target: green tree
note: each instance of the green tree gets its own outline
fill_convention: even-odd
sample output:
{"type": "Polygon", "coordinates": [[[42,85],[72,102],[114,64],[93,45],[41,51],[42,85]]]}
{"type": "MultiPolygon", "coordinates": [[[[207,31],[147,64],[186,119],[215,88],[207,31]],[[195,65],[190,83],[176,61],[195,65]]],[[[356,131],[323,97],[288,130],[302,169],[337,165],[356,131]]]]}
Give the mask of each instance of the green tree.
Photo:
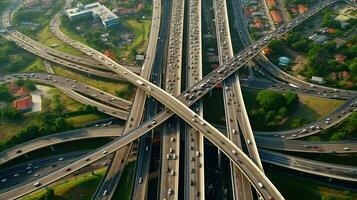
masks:
{"type": "Polygon", "coordinates": [[[273,91],[267,90],[263,90],[259,92],[256,98],[256,100],[260,105],[262,107],[266,110],[277,110],[281,108],[281,106],[285,106],[286,104],[284,96],[280,93],[273,91]]]}
{"type": "Polygon", "coordinates": [[[30,91],[34,91],[36,88],[35,84],[32,82],[28,80],[20,79],[16,81],[16,85],[20,87],[23,86],[30,91]]]}
{"type": "Polygon", "coordinates": [[[1,109],[0,110],[0,119],[2,120],[6,120],[10,121],[12,120],[16,120],[20,119],[22,115],[21,112],[20,112],[14,108],[10,106],[6,106],[5,108],[1,109]]]}
{"type": "Polygon", "coordinates": [[[46,193],[40,198],[38,199],[43,200],[53,200],[55,197],[55,193],[53,189],[51,188],[47,189],[46,188],[46,193]]]}
{"type": "Polygon", "coordinates": [[[298,95],[296,93],[290,92],[288,92],[284,94],[284,96],[286,100],[286,105],[289,107],[293,106],[296,102],[297,104],[298,99],[298,95]]]}
{"type": "Polygon", "coordinates": [[[340,132],[333,134],[330,139],[332,141],[340,141],[344,139],[345,139],[346,135],[346,133],[344,132],[340,132]]]}
{"type": "Polygon", "coordinates": [[[271,48],[274,54],[279,54],[283,52],[283,48],[282,48],[284,44],[283,44],[282,40],[278,39],[277,40],[273,40],[269,45],[269,48],[271,48]]]}
{"type": "Polygon", "coordinates": [[[0,87],[0,101],[9,102],[13,100],[13,96],[10,94],[9,89],[7,84],[1,84],[0,87]]]}
{"type": "Polygon", "coordinates": [[[72,127],[64,118],[60,117],[61,118],[57,118],[55,121],[55,125],[58,131],[63,131],[71,129],[72,127]]]}

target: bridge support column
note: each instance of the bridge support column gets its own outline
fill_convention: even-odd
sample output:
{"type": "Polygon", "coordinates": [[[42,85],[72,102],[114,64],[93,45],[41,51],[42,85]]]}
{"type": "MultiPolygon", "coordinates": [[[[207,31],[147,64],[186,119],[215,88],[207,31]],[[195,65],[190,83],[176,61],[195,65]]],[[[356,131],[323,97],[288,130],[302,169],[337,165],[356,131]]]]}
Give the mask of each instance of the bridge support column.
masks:
{"type": "Polygon", "coordinates": [[[218,157],[218,167],[220,170],[221,166],[221,152],[218,148],[218,153],[217,151],[218,157]]]}

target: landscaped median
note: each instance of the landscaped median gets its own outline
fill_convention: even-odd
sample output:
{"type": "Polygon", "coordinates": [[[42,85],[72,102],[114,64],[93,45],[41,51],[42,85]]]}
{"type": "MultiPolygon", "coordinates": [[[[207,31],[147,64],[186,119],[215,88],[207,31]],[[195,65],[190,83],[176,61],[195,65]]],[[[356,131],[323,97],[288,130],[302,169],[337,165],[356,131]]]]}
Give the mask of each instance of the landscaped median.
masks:
{"type": "Polygon", "coordinates": [[[65,180],[55,183],[47,189],[42,189],[39,191],[22,198],[22,200],[38,200],[42,199],[55,200],[61,200],[65,199],[72,200],[87,200],[91,198],[95,191],[101,179],[104,175],[106,168],[102,168],[97,170],[93,172],[88,172],[67,178],[65,180]]]}
{"type": "MultiPolygon", "coordinates": [[[[52,200],[86,200],[91,199],[102,178],[104,175],[106,168],[101,168],[93,172],[88,172],[66,178],[61,181],[54,183],[47,188],[28,195],[22,198],[22,200],[41,200],[45,199],[52,200]]],[[[114,197],[114,199],[118,199],[123,200],[130,199],[132,182],[134,177],[135,165],[135,161],[130,161],[126,166],[114,197]]]]}

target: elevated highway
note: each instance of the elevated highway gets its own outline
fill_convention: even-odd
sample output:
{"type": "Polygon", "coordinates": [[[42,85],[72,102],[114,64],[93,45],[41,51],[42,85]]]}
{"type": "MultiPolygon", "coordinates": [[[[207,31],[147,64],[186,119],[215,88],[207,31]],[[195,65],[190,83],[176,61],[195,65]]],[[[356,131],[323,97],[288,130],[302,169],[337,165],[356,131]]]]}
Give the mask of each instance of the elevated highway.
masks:
{"type": "Polygon", "coordinates": [[[336,179],[346,181],[357,182],[357,167],[351,166],[345,166],[333,164],[317,161],[300,158],[284,154],[274,152],[265,150],[260,150],[259,152],[263,161],[268,163],[295,170],[302,172],[330,178],[331,179],[336,179]]]}
{"type": "Polygon", "coordinates": [[[110,94],[88,85],[79,82],[75,80],[69,79],[61,76],[48,74],[44,73],[22,73],[20,74],[16,74],[1,76],[0,81],[7,82],[14,81],[20,79],[28,79],[35,82],[48,85],[54,86],[74,99],[84,104],[87,104],[95,106],[101,111],[115,117],[117,117],[120,119],[125,119],[132,104],[128,101],[110,94]],[[92,100],[96,99],[97,101],[92,100]]]}
{"type": "MultiPolygon", "coordinates": [[[[305,159],[295,157],[279,153],[276,153],[264,150],[259,151],[263,152],[261,156],[265,162],[300,171],[325,177],[334,178],[339,180],[356,181],[353,177],[356,172],[357,174],[356,167],[351,167],[339,165],[335,165],[327,163],[305,159]]],[[[123,129],[122,127],[113,126],[109,127],[104,127],[84,129],[80,129],[71,131],[63,132],[52,135],[39,138],[30,142],[25,143],[1,153],[1,158],[7,156],[13,158],[20,156],[15,152],[23,149],[22,155],[29,152],[50,146],[66,142],[74,141],[83,139],[87,139],[103,137],[117,137],[118,133],[122,133],[123,129]]],[[[351,152],[356,152],[357,148],[356,142],[351,148],[351,152]]],[[[5,160],[1,159],[1,164],[3,164],[5,160]]],[[[306,142],[311,145],[311,142],[306,142]]],[[[42,174],[44,175],[48,173],[42,174]]]]}
{"type": "MultiPolygon", "coordinates": [[[[204,140],[203,135],[188,125],[185,125],[185,133],[184,137],[185,147],[184,170],[187,173],[184,173],[184,199],[205,199],[205,182],[204,161],[205,157],[204,150],[204,140]]],[[[189,0],[188,2],[187,25],[188,35],[186,43],[186,88],[188,88],[198,81],[202,79],[202,26],[201,21],[202,15],[201,10],[202,4],[202,0],[189,0]]],[[[198,115],[203,116],[203,105],[202,101],[198,101],[191,107],[198,115]]]]}
{"type": "MultiPolygon", "coordinates": [[[[112,198],[117,187],[128,158],[130,152],[132,148],[132,144],[130,144],[121,149],[115,153],[108,169],[105,175],[95,193],[92,199],[110,199],[112,198]]],[[[150,77],[154,62],[159,34],[160,29],[161,17],[161,0],[153,0],[153,10],[151,26],[150,36],[145,59],[140,76],[147,81],[150,77]]],[[[138,127],[142,120],[145,106],[146,94],[143,90],[136,90],[135,96],[133,101],[132,108],[127,119],[124,130],[124,134],[128,134],[128,133],[138,127]]],[[[76,48],[78,48],[78,43],[65,35],[60,31],[59,26],[59,21],[53,26],[53,30],[58,37],[67,42],[76,48]]],[[[138,194],[145,198],[146,191],[146,187],[143,187],[138,194]]],[[[146,184],[147,179],[145,179],[146,184]]],[[[140,199],[138,195],[138,199],[140,199]]]]}
{"type": "MultiPolygon", "coordinates": [[[[238,87],[240,91],[239,76],[233,75],[227,79],[223,83],[223,97],[224,103],[227,132],[227,137],[235,144],[242,149],[240,125],[242,126],[245,124],[239,124],[238,117],[237,109],[241,109],[236,106],[237,102],[244,104],[244,102],[240,102],[234,94],[230,90],[234,87],[238,87]]],[[[217,41],[219,62],[221,66],[225,64],[227,60],[234,56],[232,47],[230,31],[228,18],[227,7],[225,0],[214,0],[213,5],[214,9],[217,41]]],[[[236,168],[232,162],[231,165],[231,176],[233,195],[233,199],[239,199],[243,200],[248,199],[253,199],[251,187],[249,182],[239,169],[236,168]]],[[[253,154],[255,150],[257,155],[253,160],[261,169],[263,172],[263,168],[256,147],[252,151],[253,154]]],[[[246,136],[246,132],[242,135],[246,136]]],[[[253,139],[254,142],[254,136],[253,139]]],[[[255,141],[254,144],[255,147],[255,141]]]]}
{"type": "MultiPolygon", "coordinates": [[[[193,115],[195,115],[185,104],[190,105],[199,99],[204,94],[209,90],[201,94],[195,94],[197,90],[185,91],[182,95],[188,94],[195,95],[194,99],[190,101],[182,99],[181,94],[178,100],[174,98],[159,88],[147,81],[139,77],[133,73],[109,59],[105,58],[113,66],[113,70],[133,84],[153,96],[195,128],[202,132],[205,136],[222,150],[243,172],[248,178],[263,198],[283,199],[279,192],[253,162],[238,148],[217,130],[198,116],[193,116],[197,119],[191,121],[193,115]]],[[[42,186],[46,185],[58,179],[63,176],[75,171],[101,157],[116,150],[129,143],[149,130],[155,127],[172,115],[172,112],[166,110],[156,116],[156,125],[149,128],[146,127],[153,122],[151,121],[145,123],[138,129],[120,138],[77,161],[67,166],[67,168],[59,170],[39,180],[42,186]],[[89,157],[90,161],[84,161],[89,157]]],[[[244,55],[244,59],[250,59],[258,53],[266,44],[271,38],[279,37],[321,9],[335,2],[336,1],[324,1],[316,7],[312,9],[304,15],[300,16],[295,22],[287,28],[283,27],[267,38],[256,43],[259,44],[259,48],[250,47],[242,51],[239,55],[244,55]]],[[[239,60],[238,55],[226,65],[220,67],[197,83],[196,89],[202,87],[198,87],[206,81],[208,85],[208,89],[214,86],[237,70],[237,69],[248,61],[237,64],[235,60],[239,60]]],[[[7,199],[15,198],[35,190],[40,187],[35,187],[29,183],[13,190],[2,193],[0,197],[7,199]]],[[[96,53],[92,57],[100,61],[103,55],[92,49],[89,50],[96,53]]]]}
{"type": "MultiPolygon", "coordinates": [[[[180,120],[174,117],[164,124],[161,134],[161,158],[159,199],[171,199],[175,200],[178,199],[179,191],[179,175],[180,171],[179,166],[179,161],[181,156],[180,145],[180,120]]],[[[165,76],[164,87],[166,92],[177,97],[181,92],[181,82],[183,40],[184,15],[185,7],[185,0],[172,1],[171,9],[170,24],[170,29],[168,41],[168,45],[167,60],[165,68],[165,76]]]]}

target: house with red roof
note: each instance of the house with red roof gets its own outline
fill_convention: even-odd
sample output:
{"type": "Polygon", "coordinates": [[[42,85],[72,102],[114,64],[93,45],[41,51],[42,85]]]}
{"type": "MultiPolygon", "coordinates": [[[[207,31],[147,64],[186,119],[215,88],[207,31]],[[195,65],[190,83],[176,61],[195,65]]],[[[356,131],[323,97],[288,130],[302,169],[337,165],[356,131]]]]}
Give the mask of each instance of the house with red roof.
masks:
{"type": "Polygon", "coordinates": [[[27,96],[26,96],[16,100],[14,100],[12,106],[16,109],[20,111],[27,111],[31,109],[33,105],[32,98],[32,97],[33,96],[29,95],[27,96]]]}
{"type": "Polygon", "coordinates": [[[299,4],[298,3],[297,8],[298,12],[301,14],[305,13],[308,9],[306,6],[307,5],[299,4]]]}
{"type": "Polygon", "coordinates": [[[275,10],[271,10],[273,11],[270,11],[271,16],[275,24],[277,24],[281,23],[281,17],[279,13],[275,10]]]}
{"type": "Polygon", "coordinates": [[[29,92],[27,88],[23,86],[21,87],[15,91],[12,95],[17,98],[19,98],[29,95],[29,92]]]}

